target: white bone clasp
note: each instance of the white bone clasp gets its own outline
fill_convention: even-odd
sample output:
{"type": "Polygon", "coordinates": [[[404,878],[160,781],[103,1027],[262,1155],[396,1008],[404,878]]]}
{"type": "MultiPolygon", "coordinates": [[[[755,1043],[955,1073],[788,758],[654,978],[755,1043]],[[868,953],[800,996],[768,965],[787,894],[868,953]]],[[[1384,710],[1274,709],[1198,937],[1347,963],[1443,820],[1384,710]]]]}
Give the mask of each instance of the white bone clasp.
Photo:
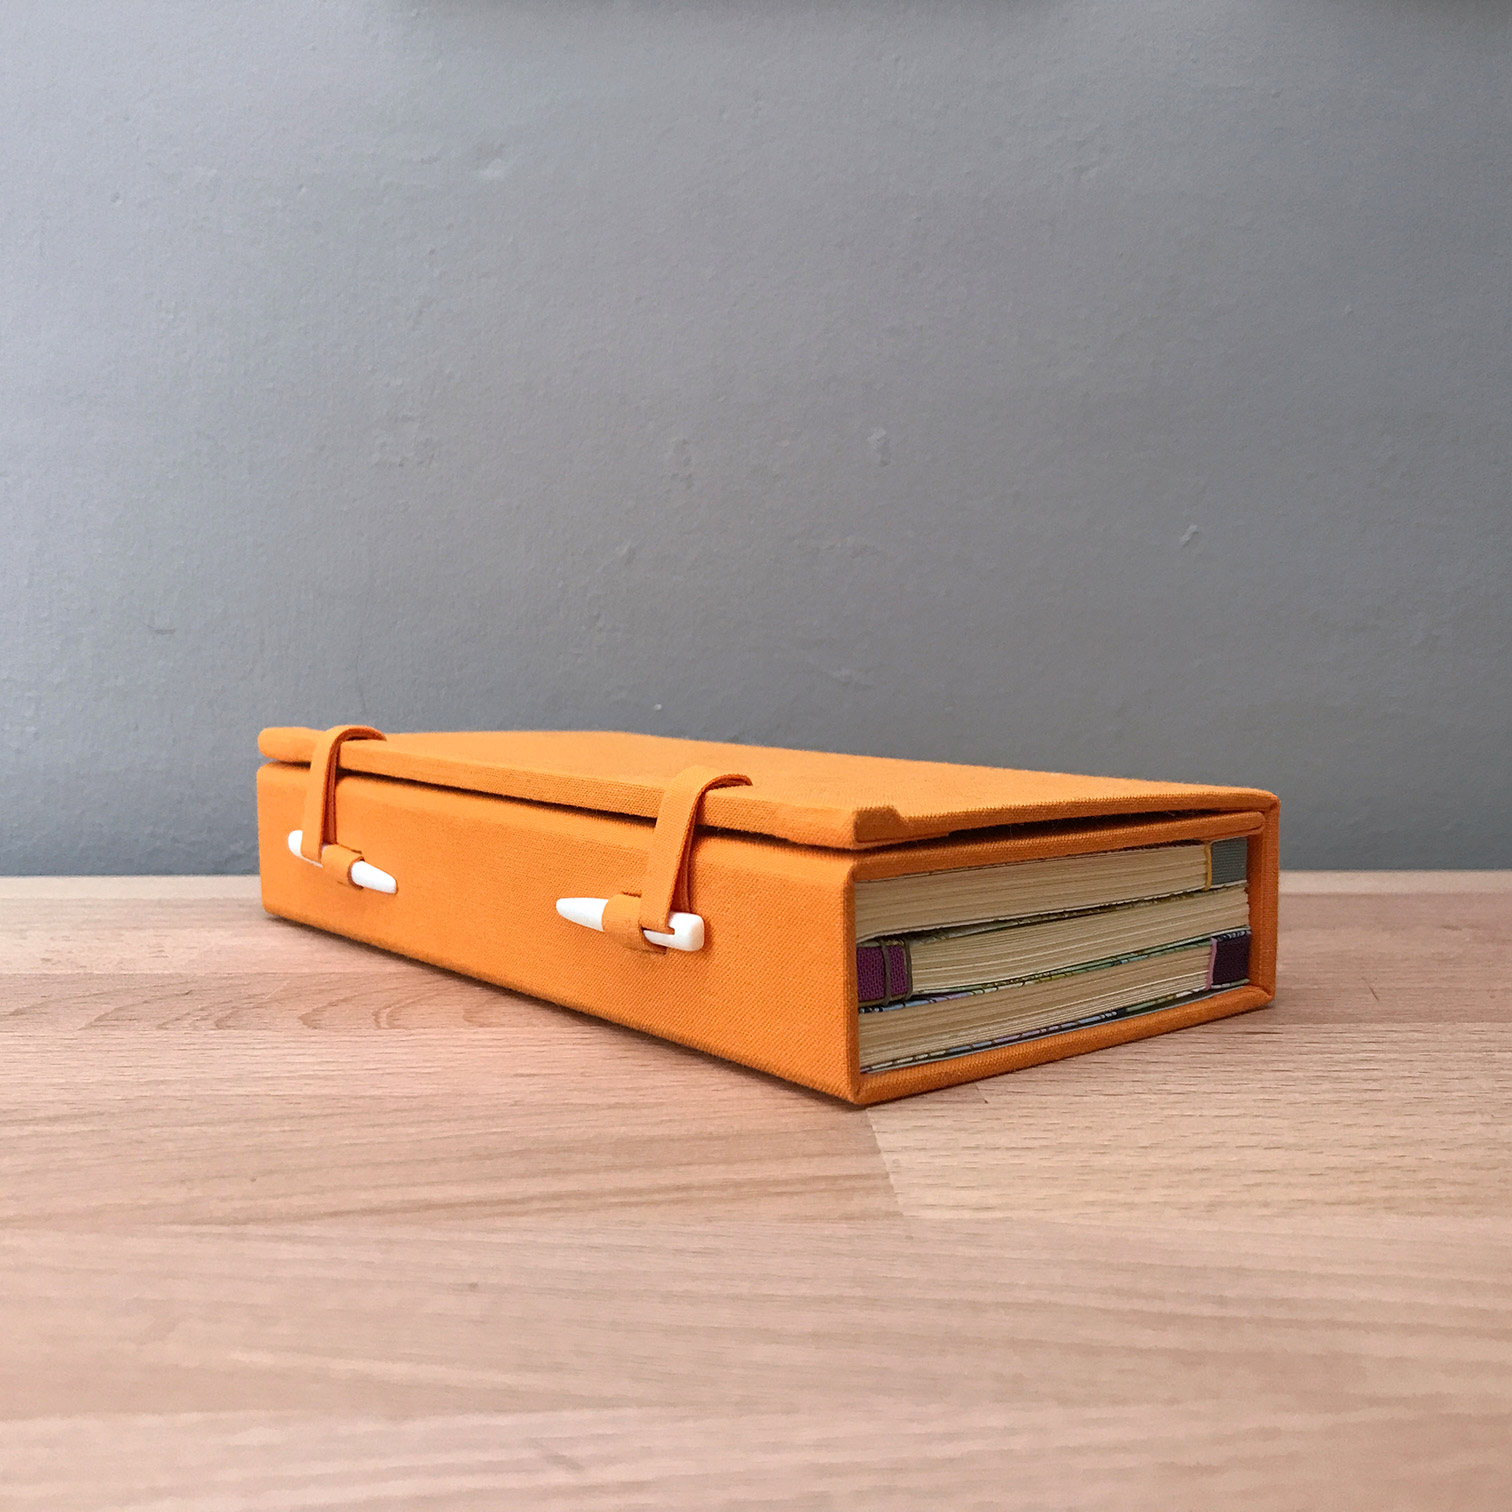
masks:
{"type": "MultiPolygon", "coordinates": [[[[396,878],[362,859],[352,864],[350,879],[353,884],[364,889],[392,895],[397,891],[396,878]]],[[[318,865],[318,862],[311,862],[301,853],[302,830],[296,829],[289,833],[287,843],[292,854],[312,865],[318,865]]]]}
{"type": "MultiPolygon", "coordinates": [[[[693,913],[673,912],[670,917],[671,932],[661,932],[643,929],[642,933],[648,942],[671,949],[686,952],[697,952],[705,943],[705,926],[702,917],[693,913]]],[[[579,925],[601,932],[603,915],[608,899],[578,897],[557,899],[556,911],[562,918],[579,925]]]]}

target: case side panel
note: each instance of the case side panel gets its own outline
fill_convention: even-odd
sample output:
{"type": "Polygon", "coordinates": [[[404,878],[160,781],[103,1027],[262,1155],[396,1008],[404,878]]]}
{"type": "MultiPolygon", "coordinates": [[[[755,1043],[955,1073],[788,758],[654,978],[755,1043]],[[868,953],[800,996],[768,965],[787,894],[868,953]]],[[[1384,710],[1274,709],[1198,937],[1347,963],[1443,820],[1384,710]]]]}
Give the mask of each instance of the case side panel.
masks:
{"type": "Polygon", "coordinates": [[[337,803],[340,840],[398,879],[392,897],[342,885],[287,850],[287,833],[298,826],[308,769],[272,762],[258,773],[260,873],[266,911],[620,1023],[847,1099],[853,1096],[854,951],[844,948],[851,929],[844,885],[852,855],[803,849],[747,836],[701,832],[692,847],[692,904],[707,920],[706,945],[697,953],[629,951],[610,937],[559,918],[554,907],[558,896],[607,896],[640,888],[651,830],[650,822],[354,775],[339,779],[337,803]]]}
{"type": "Polygon", "coordinates": [[[1252,838],[1248,848],[1247,883],[1250,899],[1252,944],[1251,965],[1251,984],[1265,990],[1268,1000],[1275,995],[1279,918],[1279,804],[1271,807],[1264,815],[1264,827],[1257,837],[1252,838]]]}

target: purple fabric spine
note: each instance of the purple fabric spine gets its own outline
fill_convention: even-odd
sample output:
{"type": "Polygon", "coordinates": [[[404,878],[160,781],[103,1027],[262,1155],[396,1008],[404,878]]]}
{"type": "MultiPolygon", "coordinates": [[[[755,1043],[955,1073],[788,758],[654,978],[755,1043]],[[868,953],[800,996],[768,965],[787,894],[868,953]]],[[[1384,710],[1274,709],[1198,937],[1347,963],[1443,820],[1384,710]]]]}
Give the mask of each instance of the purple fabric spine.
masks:
{"type": "Polygon", "coordinates": [[[907,946],[900,942],[883,942],[859,945],[857,949],[858,1004],[862,1007],[877,1006],[904,1000],[911,994],[911,977],[907,946]]]}
{"type": "Polygon", "coordinates": [[[1250,944],[1251,935],[1246,931],[1217,936],[1213,939],[1210,963],[1210,986],[1214,988],[1242,983],[1248,979],[1250,944]]]}

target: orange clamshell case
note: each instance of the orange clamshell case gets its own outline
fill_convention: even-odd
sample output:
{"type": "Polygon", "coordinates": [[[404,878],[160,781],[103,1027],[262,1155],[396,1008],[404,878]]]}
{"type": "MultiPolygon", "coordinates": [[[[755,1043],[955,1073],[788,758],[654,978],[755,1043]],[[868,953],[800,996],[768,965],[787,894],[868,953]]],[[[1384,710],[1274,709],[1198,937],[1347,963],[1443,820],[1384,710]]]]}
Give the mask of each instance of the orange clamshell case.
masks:
{"type": "Polygon", "coordinates": [[[1022,1068],[1260,1007],[1275,995],[1279,800],[1267,792],[744,746],[613,732],[531,731],[383,734],[362,725],[331,729],[271,728],[261,732],[257,799],[263,906],[272,913],[633,1027],[864,1105],[1022,1068]],[[1185,1004],[984,1051],[873,1074],[859,1070],[853,883],[861,880],[1175,842],[1249,836],[1250,982],[1185,1004]],[[677,913],[705,921],[702,949],[668,949],[646,941],[677,913]],[[557,899],[605,900],[602,932],[558,915],[557,899]],[[391,894],[354,884],[354,875],[393,878],[391,894]]]}

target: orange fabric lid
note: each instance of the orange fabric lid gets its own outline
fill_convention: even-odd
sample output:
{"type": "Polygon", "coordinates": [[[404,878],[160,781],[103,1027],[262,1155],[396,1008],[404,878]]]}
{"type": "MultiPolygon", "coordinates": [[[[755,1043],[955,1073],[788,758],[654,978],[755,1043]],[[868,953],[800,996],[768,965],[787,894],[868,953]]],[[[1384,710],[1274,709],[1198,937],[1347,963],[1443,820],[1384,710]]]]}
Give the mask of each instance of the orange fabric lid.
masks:
{"type": "MultiPolygon", "coordinates": [[[[1266,811],[1278,805],[1274,795],[1257,790],[1030,771],[719,743],[622,732],[503,731],[390,734],[386,740],[354,740],[339,748],[340,771],[616,814],[655,818],[665,785],[687,766],[702,765],[749,774],[751,786],[712,789],[703,799],[704,824],[825,848],[854,850],[1003,825],[1132,814],[1266,811]]],[[[262,730],[258,749],[275,761],[308,765],[320,732],[296,726],[262,730]]]]}

